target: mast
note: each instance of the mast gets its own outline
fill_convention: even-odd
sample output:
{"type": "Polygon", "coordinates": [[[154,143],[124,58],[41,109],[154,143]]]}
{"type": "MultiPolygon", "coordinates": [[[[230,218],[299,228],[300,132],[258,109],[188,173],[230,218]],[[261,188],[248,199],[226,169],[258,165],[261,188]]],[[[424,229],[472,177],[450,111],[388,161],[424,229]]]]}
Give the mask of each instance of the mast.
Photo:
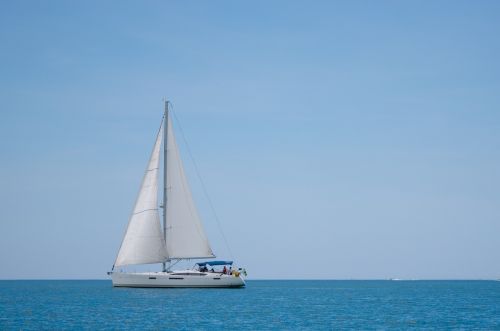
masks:
{"type": "MultiPolygon", "coordinates": [[[[163,132],[164,136],[164,148],[163,152],[164,156],[164,171],[163,176],[164,180],[163,191],[163,228],[164,240],[166,244],[167,230],[167,209],[166,211],[167,205],[167,149],[168,127],[168,122],[169,118],[168,113],[168,100],[165,100],[164,121],[164,128],[163,132]]],[[[166,262],[163,262],[163,272],[166,272],[166,262]]]]}

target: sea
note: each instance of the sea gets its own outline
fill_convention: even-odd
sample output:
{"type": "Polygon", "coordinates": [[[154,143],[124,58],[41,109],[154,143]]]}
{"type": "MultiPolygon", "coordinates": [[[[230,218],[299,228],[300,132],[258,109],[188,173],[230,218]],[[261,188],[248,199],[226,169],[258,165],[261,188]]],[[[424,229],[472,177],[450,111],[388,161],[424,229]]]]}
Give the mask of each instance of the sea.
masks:
{"type": "Polygon", "coordinates": [[[0,282],[0,330],[336,330],[500,330],[500,281],[463,281],[317,280],[248,280],[245,288],[223,289],[113,288],[109,280],[13,280],[0,282]]]}

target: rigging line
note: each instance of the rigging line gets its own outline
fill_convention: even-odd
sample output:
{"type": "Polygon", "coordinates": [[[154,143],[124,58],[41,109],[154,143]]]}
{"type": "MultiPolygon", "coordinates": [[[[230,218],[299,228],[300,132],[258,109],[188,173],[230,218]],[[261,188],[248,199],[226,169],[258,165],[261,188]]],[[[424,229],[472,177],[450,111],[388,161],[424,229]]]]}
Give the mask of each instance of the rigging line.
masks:
{"type": "MultiPolygon", "coordinates": [[[[202,187],[203,192],[208,202],[217,224],[219,230],[222,236],[227,249],[232,261],[234,258],[232,252],[229,245],[221,226],[220,221],[216,212],[205,185],[196,162],[192,154],[188,143],[179,120],[175,112],[172,107],[171,111],[177,123],[183,140],[187,148],[188,153],[190,158],[193,163],[195,171],[200,182],[202,187]]],[[[170,103],[171,106],[173,105],[170,103]]]]}
{"type": "Polygon", "coordinates": [[[148,211],[156,211],[159,209],[157,208],[149,208],[151,209],[147,209],[136,212],[131,215],[135,215],[148,211]]]}

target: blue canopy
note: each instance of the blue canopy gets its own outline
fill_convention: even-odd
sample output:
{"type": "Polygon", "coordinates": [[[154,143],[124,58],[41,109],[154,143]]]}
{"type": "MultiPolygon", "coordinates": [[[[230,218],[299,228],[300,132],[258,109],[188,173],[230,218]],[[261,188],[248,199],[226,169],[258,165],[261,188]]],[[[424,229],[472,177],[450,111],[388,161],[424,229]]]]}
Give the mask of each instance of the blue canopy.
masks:
{"type": "Polygon", "coordinates": [[[233,263],[233,261],[206,261],[204,262],[200,262],[196,263],[197,265],[202,266],[208,265],[212,266],[223,265],[232,265],[233,263]]]}

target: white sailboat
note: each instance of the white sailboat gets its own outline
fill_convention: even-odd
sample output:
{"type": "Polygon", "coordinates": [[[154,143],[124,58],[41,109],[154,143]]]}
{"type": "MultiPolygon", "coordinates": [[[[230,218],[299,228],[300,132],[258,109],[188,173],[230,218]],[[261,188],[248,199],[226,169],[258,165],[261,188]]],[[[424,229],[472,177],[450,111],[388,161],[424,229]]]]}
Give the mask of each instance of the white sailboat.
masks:
{"type": "Polygon", "coordinates": [[[246,273],[244,269],[232,268],[232,261],[217,261],[199,262],[192,269],[171,271],[171,267],[180,260],[215,258],[196,209],[184,171],[182,162],[175,138],[167,101],[165,105],[165,113],[142,182],[138,196],[116,259],[111,272],[107,273],[111,276],[113,286],[130,287],[241,287],[246,285],[242,273],[246,273]],[[132,272],[114,271],[118,266],[163,263],[162,272],[132,272]],[[163,173],[163,202],[160,207],[158,204],[159,171],[162,140],[164,161],[163,173]],[[163,228],[160,223],[159,208],[163,208],[163,228]],[[224,266],[224,271],[214,271],[214,266],[224,266]]]}

